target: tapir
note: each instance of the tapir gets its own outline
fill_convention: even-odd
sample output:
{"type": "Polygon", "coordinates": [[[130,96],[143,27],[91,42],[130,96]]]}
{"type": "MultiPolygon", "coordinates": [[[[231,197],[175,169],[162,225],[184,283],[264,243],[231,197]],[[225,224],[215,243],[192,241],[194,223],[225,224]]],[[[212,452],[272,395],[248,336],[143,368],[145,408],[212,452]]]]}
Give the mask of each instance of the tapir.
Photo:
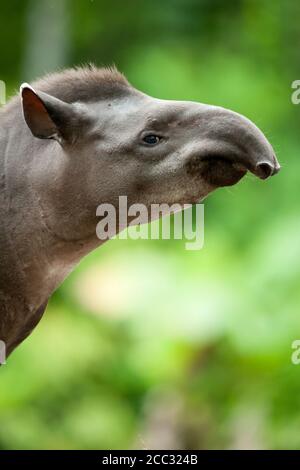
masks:
{"type": "Polygon", "coordinates": [[[165,203],[195,204],[217,188],[235,184],[249,171],[261,179],[265,179],[277,173],[280,168],[272,147],[262,132],[246,117],[222,107],[187,101],[175,101],[153,98],[134,88],[116,68],[100,68],[88,66],[50,74],[30,85],[23,83],[19,95],[12,98],[0,111],[0,340],[6,344],[7,356],[30,334],[41,318],[52,294],[83,257],[103,243],[96,235],[97,208],[102,202],[117,205],[119,196],[127,195],[129,204],[142,203],[146,205],[165,203]]]}

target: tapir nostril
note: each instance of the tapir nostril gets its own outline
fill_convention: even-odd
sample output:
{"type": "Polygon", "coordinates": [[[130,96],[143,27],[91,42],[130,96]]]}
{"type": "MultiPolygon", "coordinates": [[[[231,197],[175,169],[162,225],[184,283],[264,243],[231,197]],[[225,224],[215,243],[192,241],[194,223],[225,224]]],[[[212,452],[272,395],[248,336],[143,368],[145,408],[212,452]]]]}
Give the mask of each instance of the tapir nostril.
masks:
{"type": "Polygon", "coordinates": [[[279,170],[275,169],[275,167],[271,164],[267,162],[261,162],[256,165],[256,172],[258,176],[262,179],[266,179],[272,175],[279,170]]]}

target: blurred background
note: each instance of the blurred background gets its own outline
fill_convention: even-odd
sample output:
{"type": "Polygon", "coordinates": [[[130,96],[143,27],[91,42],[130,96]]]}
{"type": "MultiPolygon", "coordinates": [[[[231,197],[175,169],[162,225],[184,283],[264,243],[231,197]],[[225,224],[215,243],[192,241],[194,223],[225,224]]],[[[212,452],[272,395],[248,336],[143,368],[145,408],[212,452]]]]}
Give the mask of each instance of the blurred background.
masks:
{"type": "Polygon", "coordinates": [[[202,251],[186,251],[185,241],[113,240],[86,258],[55,294],[41,322],[33,334],[16,350],[0,373],[0,449],[127,449],[300,448],[300,367],[291,363],[292,341],[300,338],[300,223],[299,210],[300,178],[299,135],[300,107],[291,103],[291,83],[300,77],[299,43],[300,39],[300,3],[293,0],[278,3],[271,0],[113,0],[11,0],[1,2],[0,55],[0,79],[6,83],[9,96],[15,93],[20,83],[57,69],[93,61],[99,66],[116,64],[134,86],[153,96],[168,99],[194,100],[228,107],[249,117],[263,130],[273,144],[283,168],[279,176],[264,183],[250,175],[235,187],[219,190],[205,201],[205,245],[202,251]]]}

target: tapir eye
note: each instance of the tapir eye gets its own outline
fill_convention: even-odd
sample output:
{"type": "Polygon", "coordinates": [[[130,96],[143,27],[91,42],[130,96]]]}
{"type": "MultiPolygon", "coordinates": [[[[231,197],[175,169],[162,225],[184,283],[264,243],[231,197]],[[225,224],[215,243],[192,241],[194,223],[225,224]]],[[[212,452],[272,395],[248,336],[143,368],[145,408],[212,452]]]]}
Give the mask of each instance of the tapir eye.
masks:
{"type": "Polygon", "coordinates": [[[161,137],[157,135],[153,134],[149,134],[143,137],[143,142],[149,145],[153,146],[159,143],[161,139],[161,137]]]}

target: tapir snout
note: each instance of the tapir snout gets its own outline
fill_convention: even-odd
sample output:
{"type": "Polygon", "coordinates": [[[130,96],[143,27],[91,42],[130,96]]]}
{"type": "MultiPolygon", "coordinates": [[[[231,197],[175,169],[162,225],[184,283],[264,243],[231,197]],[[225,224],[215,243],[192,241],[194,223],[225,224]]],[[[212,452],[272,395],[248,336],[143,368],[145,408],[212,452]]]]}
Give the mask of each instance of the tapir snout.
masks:
{"type": "Polygon", "coordinates": [[[223,158],[232,163],[235,168],[248,170],[261,179],[265,179],[276,174],[280,171],[280,166],[277,160],[273,149],[271,145],[264,135],[256,125],[248,119],[241,115],[232,111],[222,108],[212,107],[211,114],[211,128],[210,132],[213,137],[214,134],[215,143],[219,142],[220,153],[224,152],[223,158]],[[226,154],[226,146],[229,142],[233,146],[231,156],[226,154]]]}
{"type": "Polygon", "coordinates": [[[272,146],[257,126],[247,118],[235,112],[221,107],[191,103],[182,104],[186,109],[186,117],[185,128],[187,132],[191,127],[193,135],[189,144],[191,151],[191,159],[187,162],[191,173],[196,169],[203,175],[207,181],[218,186],[224,186],[236,183],[248,170],[261,179],[265,179],[279,172],[280,166],[277,160],[272,146]]]}

